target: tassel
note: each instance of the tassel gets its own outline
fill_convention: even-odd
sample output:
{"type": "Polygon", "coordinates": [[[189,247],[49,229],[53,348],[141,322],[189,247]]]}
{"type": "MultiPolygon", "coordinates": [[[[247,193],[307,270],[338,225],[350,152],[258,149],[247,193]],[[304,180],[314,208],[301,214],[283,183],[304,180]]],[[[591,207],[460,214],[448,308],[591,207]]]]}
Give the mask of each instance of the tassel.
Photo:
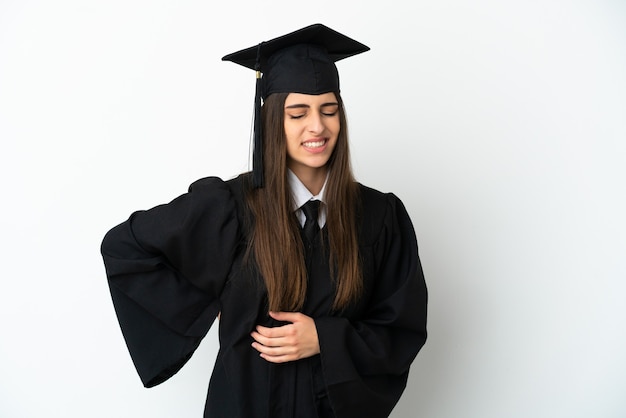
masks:
{"type": "Polygon", "coordinates": [[[261,107],[262,103],[262,80],[260,68],[260,55],[262,42],[257,46],[257,54],[255,67],[256,75],[256,88],[254,108],[254,118],[253,139],[254,143],[253,156],[253,180],[255,188],[263,188],[264,184],[263,148],[262,135],[261,107]]]}

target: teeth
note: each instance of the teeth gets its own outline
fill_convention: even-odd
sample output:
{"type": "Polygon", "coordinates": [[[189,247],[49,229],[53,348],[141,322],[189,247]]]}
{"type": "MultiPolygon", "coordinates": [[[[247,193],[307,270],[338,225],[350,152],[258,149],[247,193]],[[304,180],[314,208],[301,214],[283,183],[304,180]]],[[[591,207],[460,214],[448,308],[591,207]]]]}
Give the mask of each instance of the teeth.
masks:
{"type": "Polygon", "coordinates": [[[323,141],[307,142],[303,143],[303,146],[306,147],[311,148],[315,148],[323,146],[325,144],[325,140],[321,140],[323,141]]]}

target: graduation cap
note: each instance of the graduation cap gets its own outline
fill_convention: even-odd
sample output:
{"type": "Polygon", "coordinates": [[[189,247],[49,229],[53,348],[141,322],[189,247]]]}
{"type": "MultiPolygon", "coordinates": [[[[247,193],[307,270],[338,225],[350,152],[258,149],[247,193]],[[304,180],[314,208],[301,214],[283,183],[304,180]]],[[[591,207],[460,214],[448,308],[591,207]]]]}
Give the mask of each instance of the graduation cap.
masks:
{"type": "Polygon", "coordinates": [[[352,39],[321,24],[314,24],[290,33],[225,56],[221,60],[233,62],[256,71],[257,76],[255,102],[253,168],[255,187],[263,187],[262,140],[260,111],[262,100],[274,93],[297,93],[317,95],[330,92],[339,92],[339,78],[335,62],[340,60],[370,50],[367,46],[352,39]]]}

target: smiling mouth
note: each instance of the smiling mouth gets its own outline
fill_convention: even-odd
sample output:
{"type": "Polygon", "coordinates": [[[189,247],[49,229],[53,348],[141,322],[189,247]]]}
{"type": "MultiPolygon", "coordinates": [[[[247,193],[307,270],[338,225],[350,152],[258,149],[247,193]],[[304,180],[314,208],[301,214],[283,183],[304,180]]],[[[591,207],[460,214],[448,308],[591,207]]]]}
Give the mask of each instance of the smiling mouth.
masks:
{"type": "Polygon", "coordinates": [[[307,148],[318,148],[323,146],[327,143],[327,139],[319,139],[321,140],[311,141],[307,141],[302,143],[302,147],[303,146],[307,148]]]}

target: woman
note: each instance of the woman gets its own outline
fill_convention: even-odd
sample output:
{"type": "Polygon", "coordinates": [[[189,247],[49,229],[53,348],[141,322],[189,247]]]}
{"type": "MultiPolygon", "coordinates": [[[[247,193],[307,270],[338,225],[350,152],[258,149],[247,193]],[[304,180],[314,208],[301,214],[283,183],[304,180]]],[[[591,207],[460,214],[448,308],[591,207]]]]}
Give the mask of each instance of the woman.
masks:
{"type": "Polygon", "coordinates": [[[399,198],[356,184],[351,173],[344,108],[339,93],[339,79],[334,61],[368,50],[365,46],[322,25],[314,25],[224,57],[263,73],[257,82],[257,104],[264,100],[255,135],[254,171],[225,182],[217,178],[204,178],[191,185],[188,192],[168,204],[132,214],[129,220],[110,230],[101,246],[115,308],[134,363],[146,388],[156,385],[171,377],[187,362],[219,313],[220,348],[210,384],[204,417],[303,417],[387,417],[404,390],[410,365],[426,338],[426,292],[412,224],[399,198]]]}

